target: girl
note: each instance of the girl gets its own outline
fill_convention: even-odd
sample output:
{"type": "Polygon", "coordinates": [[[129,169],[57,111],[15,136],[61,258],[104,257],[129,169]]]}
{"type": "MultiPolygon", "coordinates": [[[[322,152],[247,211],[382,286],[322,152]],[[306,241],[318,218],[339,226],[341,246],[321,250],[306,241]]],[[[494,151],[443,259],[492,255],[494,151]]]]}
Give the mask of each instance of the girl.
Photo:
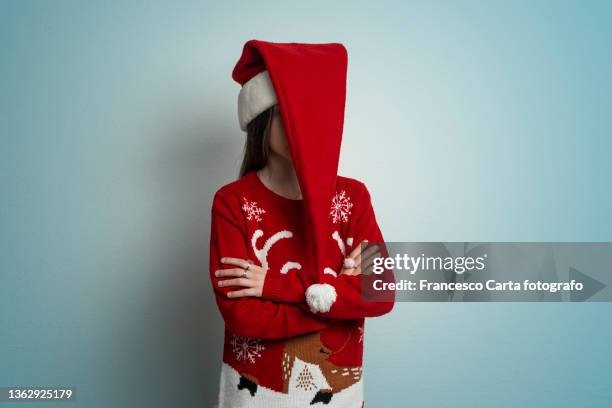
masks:
{"type": "MultiPolygon", "coordinates": [[[[362,285],[367,281],[362,272],[371,266],[375,257],[386,256],[386,248],[366,243],[384,241],[374,215],[369,193],[364,184],[354,179],[337,175],[346,87],[346,49],[340,44],[275,43],[250,39],[244,46],[242,55],[233,72],[233,78],[242,85],[239,97],[238,114],[241,129],[247,132],[245,152],[239,179],[220,188],[213,198],[210,251],[210,272],[217,303],[225,323],[225,338],[218,407],[305,407],[318,404],[330,407],[363,407],[362,366],[364,319],[388,313],[393,307],[393,293],[377,294],[377,301],[369,301],[362,296],[362,285]]],[[[391,271],[386,271],[376,279],[394,280],[391,271]]]]}

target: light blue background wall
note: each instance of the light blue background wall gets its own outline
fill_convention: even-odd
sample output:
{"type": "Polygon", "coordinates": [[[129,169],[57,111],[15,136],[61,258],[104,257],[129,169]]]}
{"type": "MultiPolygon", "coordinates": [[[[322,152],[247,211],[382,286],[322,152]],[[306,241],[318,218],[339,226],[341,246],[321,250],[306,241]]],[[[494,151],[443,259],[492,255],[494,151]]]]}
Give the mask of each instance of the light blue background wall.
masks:
{"type": "MultiPolygon", "coordinates": [[[[612,8],[606,1],[422,2],[160,2],[0,1],[0,222],[0,385],[76,385],[80,407],[210,407],[216,396],[223,325],[213,302],[207,274],[210,201],[216,188],[232,179],[239,164],[243,139],[236,120],[237,85],[229,76],[245,41],[254,38],[276,41],[343,42],[349,50],[349,81],[341,173],[367,182],[383,234],[388,241],[612,241],[611,134],[612,8]]],[[[368,407],[576,406],[607,407],[612,400],[612,354],[610,304],[398,304],[391,315],[368,321],[366,333],[366,390],[368,407]]]]}

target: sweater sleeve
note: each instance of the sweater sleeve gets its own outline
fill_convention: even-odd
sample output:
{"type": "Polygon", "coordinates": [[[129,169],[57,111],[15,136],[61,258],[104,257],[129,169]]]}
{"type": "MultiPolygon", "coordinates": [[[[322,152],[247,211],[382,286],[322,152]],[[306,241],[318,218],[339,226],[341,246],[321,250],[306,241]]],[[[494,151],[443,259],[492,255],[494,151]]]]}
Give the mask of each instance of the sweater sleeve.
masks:
{"type": "Polygon", "coordinates": [[[279,303],[261,298],[251,297],[228,298],[227,293],[240,288],[235,286],[219,287],[218,282],[223,278],[218,278],[213,274],[216,270],[228,267],[220,262],[221,257],[234,257],[246,259],[249,257],[247,249],[247,240],[244,228],[239,220],[240,208],[237,200],[233,200],[221,192],[217,192],[214,198],[211,212],[210,263],[210,276],[217,304],[224,320],[230,330],[240,336],[267,339],[287,338],[323,329],[333,323],[333,319],[320,318],[293,304],[279,303]]]}
{"type": "MultiPolygon", "coordinates": [[[[307,301],[311,311],[319,316],[340,319],[350,319],[379,316],[391,312],[395,301],[395,293],[391,290],[376,291],[375,296],[371,289],[364,293],[363,288],[372,288],[371,282],[376,279],[386,282],[394,282],[393,270],[385,269],[382,274],[371,274],[350,275],[340,274],[336,277],[329,274],[323,274],[323,283],[314,285],[308,288],[306,293],[307,301]],[[329,300],[321,301],[321,295],[329,300]],[[331,308],[329,305],[330,299],[332,299],[331,308]],[[376,300],[371,301],[373,295],[376,300]]],[[[388,254],[381,231],[377,223],[371,200],[370,194],[365,184],[361,183],[361,194],[357,202],[360,208],[355,214],[355,219],[349,226],[349,236],[354,236],[354,242],[357,246],[364,240],[378,244],[381,255],[387,258],[388,254]]]]}
{"type": "Polygon", "coordinates": [[[264,280],[264,284],[262,292],[262,298],[279,302],[297,304],[304,304],[305,300],[305,284],[301,278],[301,274],[295,274],[292,276],[283,276],[279,270],[272,269],[268,271],[264,280]]]}

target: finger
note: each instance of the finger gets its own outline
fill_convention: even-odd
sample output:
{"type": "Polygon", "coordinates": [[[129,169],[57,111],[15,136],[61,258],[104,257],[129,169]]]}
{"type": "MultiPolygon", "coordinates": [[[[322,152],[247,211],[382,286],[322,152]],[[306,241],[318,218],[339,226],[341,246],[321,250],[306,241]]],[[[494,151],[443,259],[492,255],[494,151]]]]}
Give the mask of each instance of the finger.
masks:
{"type": "MultiPolygon", "coordinates": [[[[354,259],[361,253],[361,249],[362,245],[360,244],[359,244],[352,250],[349,256],[350,257],[354,259]]],[[[368,242],[367,240],[363,240],[362,243],[363,244],[367,243],[368,242]]]]}
{"type": "Polygon", "coordinates": [[[361,262],[362,257],[363,258],[364,254],[369,254],[373,251],[375,251],[378,247],[376,244],[372,245],[368,245],[369,241],[365,240],[353,251],[356,255],[352,258],[355,260],[357,267],[361,262]],[[362,247],[365,247],[366,249],[362,251],[362,247]]]}
{"type": "Polygon", "coordinates": [[[343,267],[341,271],[341,274],[348,275],[354,275],[356,270],[359,267],[357,266],[353,268],[345,268],[343,267]]]}
{"type": "Polygon", "coordinates": [[[356,266],[358,266],[362,264],[363,260],[369,257],[378,250],[378,246],[374,244],[374,245],[369,246],[363,251],[360,254],[356,260],[356,266]]]}
{"type": "Polygon", "coordinates": [[[221,269],[216,271],[215,274],[216,277],[239,277],[243,276],[244,272],[244,269],[236,268],[233,268],[229,269],[221,269]]]}
{"type": "Polygon", "coordinates": [[[362,263],[360,267],[362,271],[366,271],[367,273],[371,272],[374,268],[374,260],[379,257],[374,257],[370,258],[365,262],[362,263]]]}
{"type": "Polygon", "coordinates": [[[230,292],[228,292],[228,297],[233,298],[243,297],[250,296],[255,296],[256,292],[255,293],[255,289],[251,288],[247,289],[244,289],[236,291],[230,292]]]}
{"type": "Polygon", "coordinates": [[[379,258],[382,255],[378,252],[376,252],[376,253],[364,260],[360,266],[363,270],[371,270],[372,267],[374,263],[375,259],[379,258]]]}
{"type": "Polygon", "coordinates": [[[243,259],[239,258],[227,257],[221,258],[221,263],[233,265],[238,266],[245,269],[250,262],[250,260],[243,259]]]}
{"type": "Polygon", "coordinates": [[[254,283],[252,280],[244,278],[236,278],[234,279],[229,279],[223,280],[218,282],[218,286],[221,287],[234,286],[253,287],[254,283]]]}
{"type": "Polygon", "coordinates": [[[369,248],[361,254],[361,264],[362,264],[367,260],[373,259],[374,258],[378,256],[380,256],[380,252],[378,248],[379,247],[375,247],[371,250],[369,250],[369,248]]]}
{"type": "Polygon", "coordinates": [[[357,267],[352,269],[347,270],[347,273],[344,274],[351,276],[352,276],[360,274],[360,268],[357,267]]]}
{"type": "Polygon", "coordinates": [[[369,257],[374,253],[378,251],[379,251],[379,249],[378,245],[374,244],[367,247],[361,254],[361,256],[362,260],[369,257]]]}

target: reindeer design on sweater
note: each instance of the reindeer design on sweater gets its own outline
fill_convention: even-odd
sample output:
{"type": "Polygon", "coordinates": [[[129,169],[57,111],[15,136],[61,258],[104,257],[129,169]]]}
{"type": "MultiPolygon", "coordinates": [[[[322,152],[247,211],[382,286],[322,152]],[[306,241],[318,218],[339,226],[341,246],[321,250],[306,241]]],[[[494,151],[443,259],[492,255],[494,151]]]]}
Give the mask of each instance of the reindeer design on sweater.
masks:
{"type": "MultiPolygon", "coordinates": [[[[268,260],[267,261],[268,254],[273,245],[282,239],[287,239],[293,237],[293,232],[286,230],[278,231],[267,239],[261,248],[257,248],[257,242],[265,233],[260,229],[254,230],[251,240],[252,248],[263,269],[269,269],[268,260]]],[[[300,269],[303,267],[298,262],[288,261],[283,266],[280,273],[287,274],[290,269],[300,269]]]]}
{"type": "MultiPolygon", "coordinates": [[[[282,387],[275,390],[286,394],[290,392],[312,392],[311,405],[318,403],[329,404],[335,394],[340,392],[359,382],[362,377],[362,365],[346,366],[334,363],[332,358],[342,353],[344,349],[362,341],[360,333],[362,328],[337,327],[303,335],[287,340],[284,346],[281,365],[282,387]],[[344,342],[334,348],[326,344],[323,338],[327,330],[333,331],[334,336],[341,334],[345,336],[344,342]]],[[[248,390],[252,397],[256,396],[259,385],[258,378],[243,372],[240,376],[239,382],[237,386],[238,390],[248,390]]]]}
{"type": "Polygon", "coordinates": [[[333,395],[360,381],[362,373],[362,367],[344,367],[333,364],[329,359],[332,355],[341,351],[352,339],[351,331],[347,331],[345,343],[337,350],[333,350],[325,346],[321,339],[321,332],[316,332],[300,336],[290,340],[286,343],[282,361],[283,383],[283,392],[287,393],[291,384],[292,379],[297,379],[297,387],[309,385],[299,381],[308,366],[303,364],[300,373],[292,377],[297,361],[317,366],[323,376],[328,388],[318,389],[310,404],[321,402],[328,404],[331,400],[333,395]]]}

